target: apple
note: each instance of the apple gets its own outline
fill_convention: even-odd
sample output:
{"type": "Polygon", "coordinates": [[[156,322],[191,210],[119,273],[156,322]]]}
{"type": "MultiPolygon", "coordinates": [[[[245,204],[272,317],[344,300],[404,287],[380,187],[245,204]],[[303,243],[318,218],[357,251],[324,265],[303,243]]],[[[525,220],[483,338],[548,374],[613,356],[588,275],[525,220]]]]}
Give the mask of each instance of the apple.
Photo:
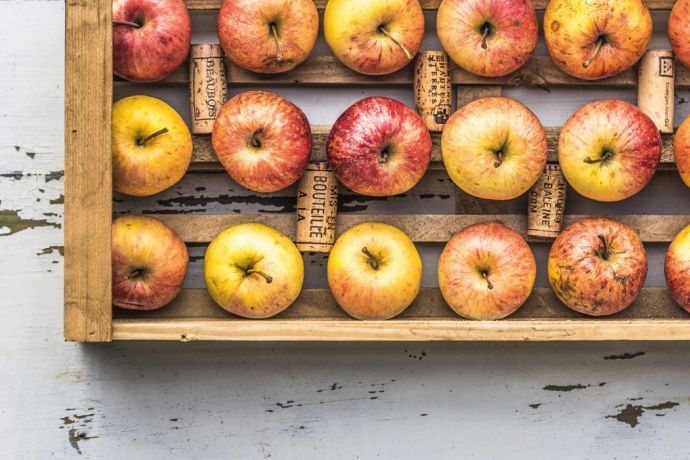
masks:
{"type": "Polygon", "coordinates": [[[171,302],[180,292],[185,279],[189,264],[188,252],[184,243],[176,233],[157,219],[141,216],[122,216],[112,222],[112,302],[117,307],[134,310],[152,310],[160,308],[171,302]]]}
{"type": "Polygon", "coordinates": [[[422,262],[416,247],[407,235],[399,229],[388,224],[370,222],[357,225],[344,232],[336,241],[329,255],[327,267],[327,276],[329,287],[338,305],[352,317],[362,320],[385,320],[399,315],[414,301],[420,289],[422,273],[422,262]]]}
{"type": "Polygon", "coordinates": [[[645,281],[648,265],[644,247],[638,234],[630,227],[618,221],[603,217],[581,219],[566,227],[555,240],[548,256],[548,275],[549,281],[557,297],[570,308],[585,315],[600,316],[613,314],[624,310],[636,299],[645,281]]]}
{"type": "Polygon", "coordinates": [[[224,0],[217,18],[217,26],[220,43],[229,59],[241,67],[257,73],[277,73],[289,71],[304,61],[312,51],[317,37],[319,20],[318,13],[313,0],[224,0]]]}
{"type": "Polygon", "coordinates": [[[690,117],[687,117],[681,124],[676,132],[674,140],[674,150],[675,162],[682,180],[690,188],[690,117]]]}
{"type": "Polygon", "coordinates": [[[368,97],[357,102],[347,109],[336,121],[332,128],[327,141],[327,153],[328,159],[339,181],[351,190],[364,195],[373,196],[388,196],[404,193],[413,187],[423,176],[427,169],[430,160],[432,145],[431,137],[422,120],[416,111],[398,101],[383,97],[368,97]]]}
{"type": "Polygon", "coordinates": [[[437,35],[444,49],[458,66],[471,73],[486,77],[499,77],[514,72],[525,64],[536,48],[538,37],[538,25],[535,11],[530,0],[443,0],[439,7],[436,22],[437,35]]]}
{"type": "Polygon", "coordinates": [[[113,44],[113,69],[115,74],[125,79],[137,82],[154,82],[164,79],[181,65],[187,58],[191,42],[191,20],[184,0],[113,0],[112,10],[113,44]]]}
{"type": "Polygon", "coordinates": [[[424,16],[418,0],[329,0],[324,11],[324,37],[337,59],[352,70],[366,75],[380,75],[389,74],[401,69],[411,61],[419,50],[424,37],[424,16]]]}
{"type": "Polygon", "coordinates": [[[295,301],[301,290],[304,277],[304,267],[302,257],[294,243],[285,235],[272,227],[259,223],[245,223],[232,226],[223,231],[215,237],[208,247],[204,259],[205,282],[210,295],[217,304],[227,311],[242,317],[258,319],[271,317],[283,311],[295,301]]]}
{"type": "Polygon", "coordinates": [[[622,200],[639,192],[651,179],[655,172],[661,156],[662,142],[658,129],[652,120],[637,107],[624,101],[612,100],[602,100],[587,104],[577,111],[567,120],[560,133],[558,148],[559,162],[567,182],[581,195],[595,200],[608,202],[622,200]]]}
{"type": "Polygon", "coordinates": [[[690,0],[677,0],[671,12],[668,22],[668,37],[676,57],[683,65],[690,68],[690,0]]]}
{"type": "Polygon", "coordinates": [[[548,51],[556,65],[565,72],[575,77],[587,80],[596,80],[612,76],[631,68],[642,56],[646,50],[652,35],[652,18],[648,8],[643,0],[550,0],[547,6],[544,18],[544,33],[548,51]]]}
{"type": "Polygon", "coordinates": [[[477,100],[462,107],[449,118],[442,133],[441,150],[445,167],[453,182],[464,191],[476,197],[495,200],[507,200],[515,198],[527,192],[538,179],[546,164],[548,153],[545,131],[539,120],[527,107],[512,99],[501,97],[488,97],[477,100]]]}
{"type": "Polygon", "coordinates": [[[686,311],[690,312],[690,225],[688,225],[675,236],[668,249],[665,257],[664,270],[667,285],[674,300],[686,311]]]}
{"type": "Polygon", "coordinates": [[[192,156],[192,138],[188,128],[181,116],[170,106],[161,100],[147,96],[140,95],[123,98],[115,103],[112,110],[112,123],[113,187],[118,192],[135,196],[149,196],[169,188],[181,179],[188,169],[192,156]]]}
{"type": "Polygon", "coordinates": [[[263,91],[248,91],[237,95],[223,105],[214,124],[212,135],[212,145],[221,163],[230,176],[241,185],[256,192],[273,192],[281,190],[296,182],[303,174],[306,169],[311,154],[312,142],[311,129],[306,116],[299,108],[289,101],[274,93],[263,91]]]}
{"type": "Polygon", "coordinates": [[[487,222],[469,226],[457,233],[449,240],[440,256],[438,264],[438,277],[440,290],[445,300],[456,313],[465,318],[479,320],[495,320],[507,317],[521,307],[532,292],[536,276],[536,261],[528,244],[518,233],[502,224],[494,222],[487,222]]]}

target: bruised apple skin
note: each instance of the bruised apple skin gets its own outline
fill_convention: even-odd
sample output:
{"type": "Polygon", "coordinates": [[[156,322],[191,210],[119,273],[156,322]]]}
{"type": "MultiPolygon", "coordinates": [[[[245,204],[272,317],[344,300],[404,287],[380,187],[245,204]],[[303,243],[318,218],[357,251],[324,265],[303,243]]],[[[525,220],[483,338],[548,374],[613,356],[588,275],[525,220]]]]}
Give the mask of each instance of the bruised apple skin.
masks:
{"type": "Polygon", "coordinates": [[[113,43],[113,70],[116,75],[134,82],[154,82],[164,79],[180,66],[187,57],[191,42],[191,20],[186,6],[183,0],[114,0],[112,5],[113,43]]]}
{"type": "Polygon", "coordinates": [[[512,99],[501,97],[489,97],[477,100],[457,110],[447,122],[442,133],[441,148],[444,165],[453,182],[464,191],[476,197],[495,200],[507,200],[515,198],[527,192],[540,176],[546,164],[548,153],[545,131],[539,120],[527,107],[512,99]]]}
{"type": "Polygon", "coordinates": [[[690,313],[690,225],[679,232],[674,238],[667,251],[664,265],[665,279],[670,292],[674,300],[684,309],[690,313]]]}
{"type": "Polygon", "coordinates": [[[418,183],[426,171],[430,161],[432,146],[431,136],[417,112],[398,101],[383,97],[368,97],[355,103],[338,118],[332,128],[327,141],[327,153],[328,159],[339,181],[352,191],[369,196],[389,196],[404,193],[418,183]]]}
{"type": "Polygon", "coordinates": [[[311,154],[312,142],[311,128],[306,116],[296,105],[276,94],[263,91],[248,91],[234,97],[223,105],[215,122],[212,134],[212,145],[220,162],[231,177],[242,186],[257,192],[274,192],[284,189],[297,181],[305,171],[311,154]]]}
{"type": "Polygon", "coordinates": [[[690,0],[676,0],[668,21],[668,35],[672,48],[677,59],[686,67],[690,68],[690,0]]]}
{"type": "Polygon", "coordinates": [[[528,244],[518,233],[502,224],[494,222],[487,222],[470,226],[455,234],[446,245],[439,259],[438,268],[439,287],[444,298],[451,308],[459,315],[468,319],[483,320],[497,320],[509,316],[522,306],[532,292],[536,276],[536,261],[528,244]]]}
{"type": "Polygon", "coordinates": [[[687,117],[678,129],[674,138],[674,146],[675,162],[682,180],[690,188],[690,117],[687,117]]]}
{"type": "Polygon", "coordinates": [[[218,34],[221,45],[226,54],[232,62],[248,70],[259,73],[277,73],[289,71],[307,59],[313,48],[317,37],[319,20],[318,13],[313,0],[225,0],[218,14],[217,23],[218,34]]]}
{"type": "Polygon", "coordinates": [[[119,308],[135,310],[152,310],[160,308],[171,302],[180,292],[185,279],[189,263],[188,251],[184,243],[176,233],[157,219],[143,216],[123,216],[112,222],[112,303],[119,308]]]}
{"type": "Polygon", "coordinates": [[[643,0],[550,0],[545,11],[544,22],[544,31],[547,48],[552,59],[561,70],[577,78],[588,80],[596,80],[613,76],[630,68],[644,55],[652,36],[652,18],[648,8],[643,0]]]}
{"type": "Polygon", "coordinates": [[[556,239],[550,251],[548,259],[548,278],[553,290],[559,299],[570,308],[580,313],[592,316],[603,316],[617,313],[628,307],[637,297],[645,281],[648,267],[646,253],[638,234],[629,226],[611,219],[600,217],[582,219],[568,226],[556,239]]]}
{"type": "Polygon", "coordinates": [[[424,15],[418,0],[329,0],[324,11],[324,38],[338,60],[354,71],[369,75],[382,75],[392,73],[403,68],[411,61],[418,51],[424,38],[424,15]]]}
{"type": "Polygon", "coordinates": [[[471,73],[486,77],[499,77],[514,72],[525,64],[536,48],[538,37],[538,29],[537,16],[530,0],[444,0],[439,7],[436,22],[437,35],[444,49],[458,66],[471,73]]]}
{"type": "Polygon", "coordinates": [[[558,148],[559,162],[565,177],[570,185],[580,194],[591,199],[607,202],[620,201],[636,194],[646,186],[656,171],[662,153],[662,140],[658,129],[652,120],[643,112],[635,106],[624,101],[610,100],[603,100],[590,103],[581,108],[567,120],[560,133],[558,148]]]}

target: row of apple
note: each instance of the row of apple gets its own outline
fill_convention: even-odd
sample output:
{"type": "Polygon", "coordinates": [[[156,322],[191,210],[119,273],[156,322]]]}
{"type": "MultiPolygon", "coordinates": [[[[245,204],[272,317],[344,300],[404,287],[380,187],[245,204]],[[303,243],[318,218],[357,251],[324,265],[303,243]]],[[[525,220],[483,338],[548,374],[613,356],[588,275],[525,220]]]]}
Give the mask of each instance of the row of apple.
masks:
{"type": "MultiPolygon", "coordinates": [[[[584,218],[568,226],[553,243],[548,259],[548,277],[554,293],[568,307],[585,315],[602,316],[617,313],[628,307],[638,296],[647,275],[647,256],[638,234],[629,226],[608,218],[584,218]]],[[[468,319],[495,320],[509,316],[522,306],[531,294],[536,279],[536,263],[530,247],[518,233],[500,223],[487,222],[470,226],[455,234],[447,243],[438,261],[438,282],[443,298],[457,314],[468,319]]],[[[207,248],[204,260],[205,283],[211,297],[220,307],[239,316],[257,319],[274,316],[288,308],[301,292],[304,275],[302,256],[293,242],[278,230],[260,223],[246,223],[230,227],[216,236],[207,248]]],[[[419,293],[422,275],[422,262],[415,246],[407,235],[394,226],[373,222],[356,225],[339,236],[328,258],[327,271],[328,286],[338,305],[352,317],[364,320],[381,320],[393,318],[410,306],[419,293]]],[[[190,261],[185,244],[172,230],[158,220],[142,216],[128,216],[115,219],[112,228],[112,250],[113,304],[124,309],[151,310],[165,306],[180,293],[190,261]]],[[[669,247],[665,263],[666,280],[673,298],[690,313],[690,229],[689,225],[678,234],[669,247]]]]}
{"type": "MultiPolygon", "coordinates": [[[[477,100],[461,108],[450,117],[442,133],[441,152],[449,177],[465,192],[484,199],[507,200],[521,196],[534,185],[546,165],[548,153],[545,130],[535,115],[521,103],[509,98],[490,97],[477,100]]],[[[662,142],[659,132],[652,120],[638,108],[624,101],[606,100],[589,103],[575,112],[561,129],[557,157],[568,183],[580,194],[598,201],[615,201],[627,198],[640,191],[652,178],[661,156],[662,142]]],[[[370,196],[389,196],[407,192],[422,178],[430,161],[433,141],[421,118],[414,110],[395,100],[383,97],[368,97],[353,104],[337,119],[330,132],[326,147],[328,160],[340,183],[357,193],[370,196]]],[[[292,185],[303,175],[311,155],[312,141],[310,125],[304,113],[291,102],[273,93],[262,91],[249,91],[237,95],[223,105],[213,128],[212,145],[222,165],[236,182],[255,192],[275,192],[292,185]]],[[[113,181],[116,192],[139,196],[155,194],[173,185],[185,174],[192,158],[192,140],[189,130],[179,114],[163,101],[147,96],[130,96],[115,103],[113,110],[113,181]]],[[[690,121],[688,117],[675,135],[675,160],[683,180],[690,185],[690,121]]]]}
{"type": "MultiPolygon", "coordinates": [[[[632,67],[645,52],[652,36],[652,18],[644,0],[621,0],[602,2],[579,0],[551,0],[546,8],[543,27],[547,48],[555,64],[565,72],[579,78],[593,80],[609,77],[632,67]]],[[[537,19],[531,0],[443,0],[438,9],[436,21],[437,35],[443,47],[459,67],[475,74],[487,77],[504,76],[522,67],[534,51],[538,37],[537,19]]],[[[404,67],[420,49],[424,34],[424,16],[418,0],[328,0],[324,14],[324,36],[333,53],[343,64],[360,73],[372,75],[390,74],[404,67]]],[[[319,17],[313,0],[224,0],[217,19],[218,38],[226,54],[234,63],[253,72],[276,73],[291,70],[305,60],[313,49],[318,33],[319,17]]],[[[113,0],[113,53],[115,74],[130,80],[144,82],[161,80],[174,71],[187,56],[191,41],[191,22],[184,0],[113,0]]],[[[679,60],[690,67],[690,0],[677,0],[668,22],[669,40],[679,60]]]]}

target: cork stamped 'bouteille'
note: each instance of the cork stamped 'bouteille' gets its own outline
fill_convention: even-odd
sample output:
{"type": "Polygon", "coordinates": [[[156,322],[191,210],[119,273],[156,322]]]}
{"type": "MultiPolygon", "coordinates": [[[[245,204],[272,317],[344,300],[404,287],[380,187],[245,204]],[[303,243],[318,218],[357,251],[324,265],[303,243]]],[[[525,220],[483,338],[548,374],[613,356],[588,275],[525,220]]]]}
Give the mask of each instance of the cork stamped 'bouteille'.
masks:
{"type": "Polygon", "coordinates": [[[297,203],[296,245],[300,251],[309,252],[330,252],[335,242],[336,236],[336,221],[338,190],[337,178],[327,162],[310,162],[298,185],[297,203]]]}

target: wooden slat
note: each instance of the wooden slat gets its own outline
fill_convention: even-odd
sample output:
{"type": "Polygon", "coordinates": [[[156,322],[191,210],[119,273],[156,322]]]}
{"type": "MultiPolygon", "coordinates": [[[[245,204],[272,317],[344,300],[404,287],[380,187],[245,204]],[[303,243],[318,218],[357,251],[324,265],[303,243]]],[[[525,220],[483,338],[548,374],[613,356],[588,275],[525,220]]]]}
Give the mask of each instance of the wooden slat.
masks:
{"type": "MultiPolygon", "coordinates": [[[[365,222],[382,222],[397,226],[407,234],[414,241],[420,243],[446,243],[452,235],[469,225],[490,221],[502,222],[522,235],[532,242],[543,242],[543,240],[526,236],[526,216],[519,215],[372,215],[342,213],[338,216],[337,233],[341,234],[352,226],[365,222]]],[[[296,217],[292,214],[246,214],[210,215],[164,214],[151,215],[167,224],[177,232],[184,241],[191,243],[207,243],[224,229],[232,225],[249,222],[260,222],[269,225],[294,238],[295,221],[296,217]]],[[[629,225],[638,231],[642,240],[647,243],[670,242],[680,230],[690,223],[690,216],[684,215],[620,215],[610,217],[629,225]]],[[[588,215],[565,215],[565,226],[588,215]]]]}
{"type": "MultiPolygon", "coordinates": [[[[222,0],[184,0],[189,9],[198,10],[219,9],[222,3],[222,0]]],[[[670,10],[673,6],[675,0],[646,0],[646,3],[651,10],[670,10]]],[[[420,3],[423,9],[428,10],[437,10],[442,0],[420,0],[420,3]]],[[[540,10],[545,9],[548,2],[548,0],[533,0],[532,3],[535,9],[540,10]]],[[[323,10],[326,5],[328,0],[313,0],[317,7],[317,8],[323,10]]]]}
{"type": "MultiPolygon", "coordinates": [[[[207,135],[193,135],[193,153],[192,162],[197,167],[202,167],[206,170],[222,170],[222,166],[218,162],[216,155],[211,144],[211,137],[207,135]]],[[[312,158],[316,161],[326,159],[326,143],[331,127],[323,125],[312,125],[312,158]]],[[[560,127],[547,127],[546,130],[549,153],[549,161],[558,162],[557,150],[560,127]]],[[[662,135],[663,145],[661,160],[661,165],[674,165],[673,135],[662,135]]],[[[441,133],[431,133],[432,140],[431,169],[444,169],[443,164],[433,164],[442,162],[440,145],[441,133]]],[[[458,89],[458,98],[460,98],[463,91],[458,89]]]]}
{"type": "MultiPolygon", "coordinates": [[[[407,66],[398,72],[383,76],[368,76],[356,73],[338,62],[334,56],[312,56],[293,70],[282,74],[258,74],[247,71],[226,60],[228,82],[233,85],[367,85],[412,85],[412,65],[407,66]]],[[[493,78],[480,77],[465,71],[453,65],[451,73],[452,82],[456,85],[469,85],[536,86],[546,88],[581,86],[599,86],[613,88],[637,88],[637,69],[633,68],[611,78],[595,81],[582,80],[568,75],[558,69],[549,56],[533,56],[521,69],[505,77],[493,78]]],[[[188,67],[185,63],[161,83],[169,84],[188,84],[188,67]]],[[[681,89],[690,88],[690,69],[678,64],[676,79],[676,87],[681,89]]]]}
{"type": "MultiPolygon", "coordinates": [[[[115,317],[119,319],[127,318],[132,319],[230,319],[245,321],[219,307],[210,297],[206,289],[184,289],[175,301],[163,308],[149,312],[115,309],[115,317]]],[[[690,319],[690,315],[673,301],[666,288],[656,287],[643,288],[637,300],[628,308],[606,319],[690,319]]],[[[305,289],[293,305],[279,315],[274,319],[306,320],[340,320],[350,318],[337,304],[328,289],[305,289]]],[[[536,288],[523,306],[506,320],[541,319],[583,319],[587,317],[568,308],[560,302],[550,288],[536,288]]],[[[462,319],[453,312],[444,300],[438,288],[422,288],[416,300],[396,320],[462,319]]]]}
{"type": "Polygon", "coordinates": [[[498,321],[421,320],[373,321],[333,320],[284,320],[254,321],[165,319],[155,320],[118,319],[113,322],[113,339],[118,340],[173,340],[182,341],[205,340],[248,341],[503,341],[588,341],[621,340],[690,340],[690,321],[681,319],[671,320],[598,320],[594,321],[572,320],[498,321]]]}
{"type": "Polygon", "coordinates": [[[111,158],[110,144],[111,140],[112,71],[111,15],[112,2],[108,0],[95,0],[84,2],[66,2],[65,108],[65,199],[64,338],[70,341],[110,341],[112,316],[111,297],[111,216],[112,211],[111,158]]]}

